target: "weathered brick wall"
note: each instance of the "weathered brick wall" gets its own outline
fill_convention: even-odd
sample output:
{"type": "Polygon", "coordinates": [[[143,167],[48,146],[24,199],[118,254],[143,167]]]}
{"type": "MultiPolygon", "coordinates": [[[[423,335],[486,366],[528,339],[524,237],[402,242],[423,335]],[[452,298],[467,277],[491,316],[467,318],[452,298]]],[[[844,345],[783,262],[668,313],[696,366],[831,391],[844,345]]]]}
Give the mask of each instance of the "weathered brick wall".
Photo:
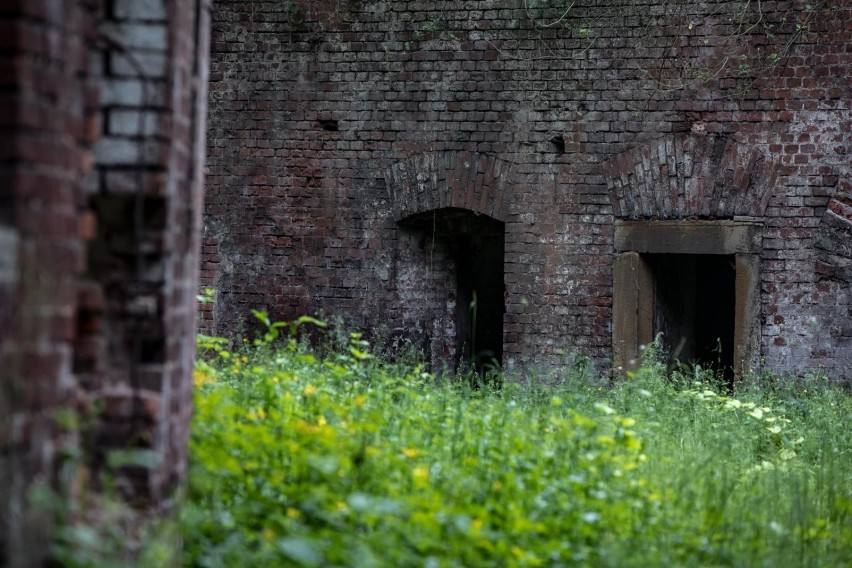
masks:
{"type": "Polygon", "coordinates": [[[0,565],[38,566],[50,550],[51,514],[29,503],[31,489],[43,483],[70,497],[68,472],[57,480],[58,469],[82,448],[80,467],[90,471],[77,477],[97,483],[100,473],[108,474],[123,497],[149,511],[157,511],[185,476],[194,353],[195,304],[202,196],[209,2],[205,0],[14,0],[0,6],[0,117],[0,325],[0,554],[0,565]],[[114,449],[147,452],[151,466],[105,471],[105,456],[114,449]],[[68,410],[92,426],[80,431],[69,427],[68,410]]]}
{"type": "Polygon", "coordinates": [[[0,260],[3,275],[0,285],[0,473],[0,562],[15,566],[34,566],[47,548],[49,516],[28,504],[28,490],[37,482],[51,482],[62,448],[78,443],[74,436],[62,433],[55,416],[62,407],[74,406],[75,382],[72,372],[75,328],[76,283],[85,266],[85,239],[90,228],[82,179],[91,162],[90,146],[96,133],[93,111],[96,98],[87,83],[89,46],[94,34],[94,5],[90,2],[15,1],[5,2],[0,9],[0,91],[3,128],[0,132],[0,260]]]}
{"type": "Polygon", "coordinates": [[[205,1],[115,0],[108,5],[100,28],[102,68],[97,69],[103,134],[96,144],[92,204],[99,221],[98,234],[90,250],[88,276],[103,292],[101,368],[84,376],[93,399],[106,401],[96,446],[102,455],[112,449],[133,447],[154,452],[158,466],[124,477],[132,483],[123,489],[136,496],[158,498],[173,489],[184,474],[191,398],[191,374],[194,346],[196,268],[202,198],[203,128],[206,104],[206,34],[209,3],[205,1]]]}
{"type": "Polygon", "coordinates": [[[204,282],[220,291],[215,304],[205,315],[205,326],[218,333],[239,331],[249,308],[267,308],[281,319],[319,310],[344,316],[362,328],[386,327],[394,335],[413,336],[439,359],[455,341],[452,255],[432,245],[427,231],[398,225],[400,213],[417,214],[451,205],[505,221],[504,365],[532,370],[559,366],[564,352],[579,351],[603,370],[612,358],[613,227],[619,219],[745,218],[761,224],[760,354],[771,369],[800,372],[821,365],[837,376],[848,378],[852,361],[848,272],[851,8],[847,2],[763,2],[760,7],[742,2],[573,2],[525,2],[521,0],[310,2],[244,2],[220,0],[214,8],[208,153],[209,172],[202,273],[204,282]],[[645,173],[654,181],[664,171],[676,197],[645,208],[645,173]],[[641,166],[643,157],[660,159],[660,148],[670,148],[671,171],[641,166]],[[504,164],[497,176],[486,170],[490,162],[504,164]]]}

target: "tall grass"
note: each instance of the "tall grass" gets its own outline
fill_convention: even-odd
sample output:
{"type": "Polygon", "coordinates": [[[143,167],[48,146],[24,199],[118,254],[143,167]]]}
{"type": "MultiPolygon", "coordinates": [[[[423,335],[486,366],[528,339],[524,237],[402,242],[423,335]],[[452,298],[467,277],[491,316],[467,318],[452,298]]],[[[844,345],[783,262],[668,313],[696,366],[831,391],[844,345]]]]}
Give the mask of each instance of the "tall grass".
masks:
{"type": "Polygon", "coordinates": [[[357,334],[345,347],[319,353],[292,341],[277,344],[277,332],[250,348],[232,352],[215,340],[201,344],[209,351],[196,370],[197,406],[192,433],[191,487],[182,522],[188,566],[843,566],[852,564],[852,437],[848,429],[852,398],[813,376],[807,383],[778,384],[729,396],[718,393],[707,374],[669,376],[651,357],[638,375],[606,390],[589,385],[583,369],[567,370],[562,386],[544,389],[521,386],[507,377],[500,388],[471,388],[464,382],[438,381],[416,364],[375,360],[357,334]]]}

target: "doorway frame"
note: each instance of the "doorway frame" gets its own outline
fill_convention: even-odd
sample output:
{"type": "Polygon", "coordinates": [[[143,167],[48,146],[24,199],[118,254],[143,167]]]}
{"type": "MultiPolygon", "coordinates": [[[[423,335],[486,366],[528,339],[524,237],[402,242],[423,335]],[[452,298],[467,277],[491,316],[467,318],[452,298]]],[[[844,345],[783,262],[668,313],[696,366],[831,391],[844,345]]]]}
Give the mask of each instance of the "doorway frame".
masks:
{"type": "Polygon", "coordinates": [[[640,366],[643,347],[654,341],[654,318],[656,298],[653,273],[644,254],[734,255],[735,263],[734,372],[736,378],[749,368],[755,368],[760,357],[760,281],[761,223],[756,221],[720,220],[688,220],[662,221],[616,221],[614,240],[612,342],[614,363],[622,373],[635,372],[640,366]]]}

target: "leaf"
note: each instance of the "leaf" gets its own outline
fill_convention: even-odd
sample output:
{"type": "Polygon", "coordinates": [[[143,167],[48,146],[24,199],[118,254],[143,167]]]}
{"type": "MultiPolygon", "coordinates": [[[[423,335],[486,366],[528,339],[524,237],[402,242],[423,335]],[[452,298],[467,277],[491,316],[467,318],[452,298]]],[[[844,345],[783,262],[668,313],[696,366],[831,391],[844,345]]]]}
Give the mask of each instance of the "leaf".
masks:
{"type": "Polygon", "coordinates": [[[299,537],[291,537],[278,540],[278,549],[287,557],[302,566],[313,567],[322,565],[323,560],[323,555],[317,548],[317,543],[310,539],[299,537]]]}
{"type": "Polygon", "coordinates": [[[747,414],[757,419],[759,419],[763,418],[763,410],[760,408],[755,408],[750,412],[747,414]]]}
{"type": "Polygon", "coordinates": [[[353,357],[358,360],[361,361],[369,359],[372,357],[370,354],[360,350],[354,347],[350,346],[349,350],[353,357]]]}
{"type": "Polygon", "coordinates": [[[311,324],[323,328],[327,326],[327,323],[321,320],[316,319],[312,317],[303,315],[296,320],[298,324],[311,324]]]}
{"type": "Polygon", "coordinates": [[[267,311],[263,311],[252,309],[251,312],[253,316],[267,326],[271,324],[267,311]]]}
{"type": "Polygon", "coordinates": [[[130,467],[134,466],[152,469],[156,467],[158,463],[158,454],[151,450],[144,450],[139,449],[135,450],[116,450],[112,451],[107,454],[107,464],[112,468],[130,467]]]}

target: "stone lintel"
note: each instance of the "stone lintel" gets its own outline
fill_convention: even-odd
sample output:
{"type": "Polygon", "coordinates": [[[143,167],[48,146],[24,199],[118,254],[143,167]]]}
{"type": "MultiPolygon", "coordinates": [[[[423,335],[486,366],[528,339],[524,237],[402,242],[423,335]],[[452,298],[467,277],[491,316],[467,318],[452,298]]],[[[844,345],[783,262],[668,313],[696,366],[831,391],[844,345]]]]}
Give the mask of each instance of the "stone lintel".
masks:
{"type": "Polygon", "coordinates": [[[615,248],[616,252],[633,251],[639,253],[666,254],[738,254],[759,252],[761,248],[759,237],[760,222],[722,220],[711,221],[703,220],[679,220],[677,221],[617,221],[615,229],[615,248]]]}

